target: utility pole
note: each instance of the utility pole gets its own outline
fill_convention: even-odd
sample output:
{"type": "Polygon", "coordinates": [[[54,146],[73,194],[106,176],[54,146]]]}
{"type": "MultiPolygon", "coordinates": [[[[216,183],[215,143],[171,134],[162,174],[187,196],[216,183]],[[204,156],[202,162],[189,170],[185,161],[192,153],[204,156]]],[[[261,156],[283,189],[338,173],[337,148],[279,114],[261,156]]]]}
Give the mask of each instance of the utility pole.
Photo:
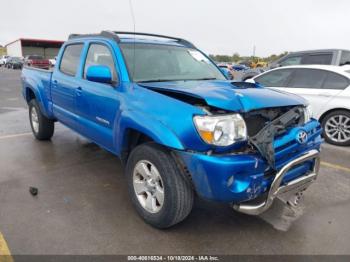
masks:
{"type": "Polygon", "coordinates": [[[253,59],[255,57],[256,47],[257,46],[253,45],[253,59]]]}

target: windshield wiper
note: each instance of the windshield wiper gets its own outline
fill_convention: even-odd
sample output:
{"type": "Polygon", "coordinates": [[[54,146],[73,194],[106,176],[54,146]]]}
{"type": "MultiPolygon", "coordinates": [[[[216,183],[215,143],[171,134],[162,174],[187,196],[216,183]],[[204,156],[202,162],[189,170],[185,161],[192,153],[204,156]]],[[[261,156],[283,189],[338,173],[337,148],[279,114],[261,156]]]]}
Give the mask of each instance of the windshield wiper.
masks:
{"type": "Polygon", "coordinates": [[[182,81],[184,80],[176,79],[154,79],[152,80],[148,80],[136,81],[139,83],[143,83],[158,82],[165,82],[178,81],[182,81]]]}
{"type": "Polygon", "coordinates": [[[213,77],[208,77],[206,78],[191,79],[187,79],[184,81],[194,81],[209,80],[217,80],[217,78],[213,77]]]}
{"type": "Polygon", "coordinates": [[[211,78],[208,77],[208,78],[189,79],[159,79],[147,80],[137,81],[138,83],[142,83],[159,82],[163,82],[180,81],[193,81],[210,80],[216,80],[218,79],[213,77],[211,78]]]}

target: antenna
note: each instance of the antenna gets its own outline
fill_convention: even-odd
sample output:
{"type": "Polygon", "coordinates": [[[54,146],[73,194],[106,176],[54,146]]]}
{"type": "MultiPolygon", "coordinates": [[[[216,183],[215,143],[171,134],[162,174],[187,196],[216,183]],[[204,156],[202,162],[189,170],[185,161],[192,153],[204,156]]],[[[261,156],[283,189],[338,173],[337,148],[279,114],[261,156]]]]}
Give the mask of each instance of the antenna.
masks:
{"type": "Polygon", "coordinates": [[[136,65],[136,61],[135,54],[136,56],[135,47],[135,40],[136,26],[136,22],[134,12],[132,0],[129,0],[129,5],[132,19],[133,23],[134,40],[133,45],[134,45],[133,52],[133,65],[132,74],[132,78],[134,78],[134,76],[136,65]]]}

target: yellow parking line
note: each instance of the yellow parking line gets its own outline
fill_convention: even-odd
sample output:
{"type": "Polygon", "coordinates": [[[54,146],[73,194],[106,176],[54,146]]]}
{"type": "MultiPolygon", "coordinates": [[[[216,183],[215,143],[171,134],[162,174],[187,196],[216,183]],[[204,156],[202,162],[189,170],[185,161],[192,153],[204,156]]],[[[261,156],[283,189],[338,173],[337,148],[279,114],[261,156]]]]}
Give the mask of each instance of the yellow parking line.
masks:
{"type": "Polygon", "coordinates": [[[340,170],[350,173],[350,168],[345,167],[340,165],[334,164],[327,162],[321,161],[321,165],[327,167],[340,170]]]}
{"type": "Polygon", "coordinates": [[[30,135],[33,133],[29,132],[27,133],[23,133],[8,135],[0,136],[0,140],[5,139],[20,137],[30,135]]]}
{"type": "Polygon", "coordinates": [[[7,244],[3,236],[0,231],[0,262],[14,262],[9,249],[7,244]]]}

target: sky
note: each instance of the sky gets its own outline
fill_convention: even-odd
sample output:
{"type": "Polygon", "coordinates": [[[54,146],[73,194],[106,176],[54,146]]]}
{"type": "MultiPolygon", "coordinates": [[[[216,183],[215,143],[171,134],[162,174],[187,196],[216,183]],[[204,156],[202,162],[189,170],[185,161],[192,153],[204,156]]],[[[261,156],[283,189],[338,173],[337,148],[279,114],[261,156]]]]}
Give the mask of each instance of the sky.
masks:
{"type": "Polygon", "coordinates": [[[66,40],[70,33],[93,33],[105,30],[133,31],[134,25],[131,12],[130,1],[133,7],[136,31],[169,35],[185,38],[193,43],[204,52],[211,54],[224,54],[231,55],[236,52],[242,55],[252,55],[254,45],[258,56],[266,56],[288,51],[329,48],[341,48],[350,49],[350,0],[202,0],[79,0],[1,0],[0,29],[0,44],[4,45],[18,38],[36,38],[58,40],[66,40]]]}

